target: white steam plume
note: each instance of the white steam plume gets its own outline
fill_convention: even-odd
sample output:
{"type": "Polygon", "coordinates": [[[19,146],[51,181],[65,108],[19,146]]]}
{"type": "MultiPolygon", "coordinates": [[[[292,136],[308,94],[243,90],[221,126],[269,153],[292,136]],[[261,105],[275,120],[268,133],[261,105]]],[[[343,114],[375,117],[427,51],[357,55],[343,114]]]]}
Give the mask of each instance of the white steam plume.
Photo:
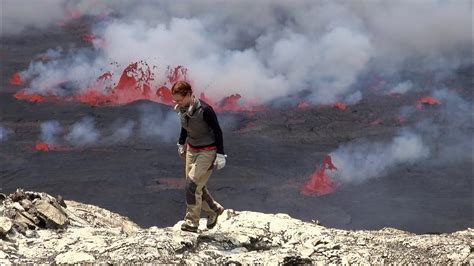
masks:
{"type": "Polygon", "coordinates": [[[78,146],[85,146],[90,145],[96,142],[100,135],[95,126],[95,122],[93,118],[89,117],[86,117],[72,125],[70,132],[66,135],[65,139],[72,144],[78,146]]]}
{"type": "Polygon", "coordinates": [[[330,154],[333,162],[338,170],[334,172],[335,178],[343,182],[362,182],[368,179],[381,176],[385,174],[392,168],[401,164],[412,164],[422,159],[427,158],[430,154],[430,148],[425,144],[420,135],[410,131],[404,131],[389,142],[377,142],[373,143],[365,142],[353,143],[345,144],[330,154]]]}
{"type": "MultiPolygon", "coordinates": [[[[179,2],[161,1],[148,1],[139,4],[128,1],[115,1],[107,3],[96,1],[64,1],[68,10],[80,10],[81,14],[117,13],[116,20],[96,25],[94,33],[105,40],[103,49],[96,41],[95,57],[78,54],[79,60],[67,60],[36,67],[37,71],[28,76],[34,77],[31,89],[43,91],[50,90],[57,83],[70,79],[78,82],[78,87],[87,87],[107,68],[107,64],[114,61],[123,67],[134,61],[144,60],[162,70],[169,66],[183,65],[189,69],[188,76],[195,88],[218,100],[234,93],[240,93],[244,99],[266,102],[303,91],[310,91],[306,100],[316,104],[345,100],[355,103],[361,98],[357,93],[357,78],[368,71],[373,70],[382,73],[397,73],[406,67],[419,70],[453,70],[463,64],[470,64],[472,44],[471,35],[473,6],[469,0],[435,1],[411,1],[405,0],[388,2],[380,0],[343,2],[295,1],[213,1],[207,0],[179,2]]],[[[156,83],[161,84],[164,76],[162,72],[157,77],[156,83]]],[[[116,82],[119,75],[113,75],[116,82]]]]}
{"type": "Polygon", "coordinates": [[[23,0],[19,0],[9,1],[7,0],[0,3],[1,7],[0,35],[16,34],[21,33],[25,28],[43,29],[65,19],[65,0],[43,0],[39,1],[23,0]]]}
{"type": "Polygon", "coordinates": [[[40,128],[41,126],[41,141],[50,144],[54,144],[58,143],[58,140],[59,136],[58,135],[62,133],[62,128],[59,122],[55,120],[50,120],[52,121],[48,121],[41,123],[40,128]]]}
{"type": "Polygon", "coordinates": [[[140,115],[140,132],[143,137],[147,138],[158,139],[164,141],[176,141],[179,135],[180,126],[179,121],[175,112],[171,111],[163,111],[159,106],[147,105],[142,105],[139,107],[140,115]]]}
{"type": "Polygon", "coordinates": [[[11,134],[11,130],[10,130],[6,128],[1,125],[0,126],[0,142],[5,141],[7,140],[9,135],[11,134]]]}
{"type": "Polygon", "coordinates": [[[474,114],[471,102],[463,98],[455,92],[447,89],[441,89],[433,92],[433,96],[440,101],[438,119],[435,121],[430,120],[418,125],[418,130],[424,133],[425,137],[436,147],[436,157],[439,163],[444,165],[465,160],[474,163],[473,159],[474,143],[472,137],[474,134],[474,114]]]}
{"type": "Polygon", "coordinates": [[[392,89],[389,91],[392,93],[398,93],[403,94],[407,92],[412,89],[413,85],[414,84],[410,81],[405,81],[398,84],[392,89]]]}
{"type": "Polygon", "coordinates": [[[113,142],[122,142],[128,139],[132,136],[134,128],[135,128],[136,124],[136,122],[132,120],[129,120],[125,121],[121,119],[117,119],[113,124],[111,128],[111,129],[113,133],[112,134],[108,139],[108,141],[113,142]]]}

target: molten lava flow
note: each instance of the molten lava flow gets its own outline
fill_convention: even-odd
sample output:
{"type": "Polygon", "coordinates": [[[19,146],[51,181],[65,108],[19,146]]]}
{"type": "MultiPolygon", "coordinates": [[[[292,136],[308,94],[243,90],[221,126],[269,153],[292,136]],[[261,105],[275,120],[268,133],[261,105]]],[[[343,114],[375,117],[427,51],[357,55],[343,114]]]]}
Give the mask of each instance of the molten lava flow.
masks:
{"type": "Polygon", "coordinates": [[[306,181],[300,189],[300,193],[304,195],[311,196],[315,195],[320,196],[328,194],[334,192],[338,184],[334,181],[328,176],[326,174],[326,169],[333,170],[337,170],[331,159],[330,155],[326,155],[323,162],[319,167],[312,175],[308,181],[306,181]]]}
{"type": "Polygon", "coordinates": [[[21,85],[22,82],[20,74],[18,72],[16,73],[11,77],[9,82],[10,82],[11,86],[12,85],[18,86],[21,85]]]}
{"type": "Polygon", "coordinates": [[[68,146],[59,145],[42,142],[40,142],[35,144],[35,150],[44,152],[55,151],[69,151],[73,150],[73,148],[68,146]]]}
{"type": "Polygon", "coordinates": [[[431,96],[427,96],[420,98],[417,102],[416,108],[420,110],[422,109],[424,105],[439,105],[440,103],[440,101],[435,98],[431,96]]]}
{"type": "Polygon", "coordinates": [[[78,93],[73,96],[73,100],[79,102],[86,103],[95,106],[105,105],[110,103],[113,102],[114,95],[108,95],[99,93],[96,89],[92,88],[90,88],[80,93],[78,93]]]}
{"type": "Polygon", "coordinates": [[[218,104],[211,99],[206,96],[204,92],[200,92],[202,93],[200,94],[199,99],[200,99],[212,106],[216,109],[218,109],[218,104]]]}
{"type": "Polygon", "coordinates": [[[38,143],[35,145],[35,149],[39,151],[43,151],[45,152],[50,150],[49,145],[46,143],[38,143]]]}
{"type": "Polygon", "coordinates": [[[173,100],[171,92],[167,87],[163,86],[157,89],[156,95],[160,100],[161,98],[161,102],[167,105],[173,105],[173,100]]]}
{"type": "Polygon", "coordinates": [[[333,106],[333,107],[341,110],[345,110],[347,109],[347,105],[341,102],[336,102],[333,106]]]}
{"type": "Polygon", "coordinates": [[[302,101],[298,103],[297,108],[300,109],[305,109],[309,107],[308,103],[304,102],[306,101],[302,101]]]}
{"type": "Polygon", "coordinates": [[[104,81],[109,79],[113,76],[112,75],[109,71],[104,73],[96,79],[98,80],[96,81],[104,81]]]}
{"type": "MultiPolygon", "coordinates": [[[[109,72],[105,72],[99,76],[91,87],[78,90],[72,95],[59,98],[58,96],[48,95],[33,94],[23,90],[14,95],[15,98],[32,102],[37,102],[51,100],[75,101],[95,106],[112,105],[121,105],[140,100],[148,100],[168,105],[173,105],[173,100],[169,86],[180,80],[186,80],[187,69],[182,66],[178,66],[174,68],[168,68],[168,72],[166,76],[166,82],[162,85],[158,87],[154,87],[151,83],[154,79],[154,75],[149,66],[144,61],[129,64],[123,71],[118,81],[116,86],[112,86],[109,80],[113,75],[109,72]]],[[[262,111],[265,109],[260,105],[254,104],[247,100],[241,104],[241,95],[236,94],[226,97],[220,102],[213,101],[201,93],[201,98],[215,108],[216,111],[262,111]]]]}
{"type": "Polygon", "coordinates": [[[97,37],[91,34],[83,34],[82,37],[83,40],[88,43],[93,43],[94,40],[98,38],[97,37]]]}
{"type": "Polygon", "coordinates": [[[222,109],[224,110],[241,111],[241,107],[238,105],[238,101],[242,98],[240,94],[233,94],[223,99],[221,106],[222,109]]]}
{"type": "Polygon", "coordinates": [[[24,91],[23,90],[18,92],[13,95],[16,99],[20,100],[24,100],[30,102],[35,102],[35,103],[39,102],[43,102],[45,99],[45,97],[37,94],[28,94],[24,91]]]}

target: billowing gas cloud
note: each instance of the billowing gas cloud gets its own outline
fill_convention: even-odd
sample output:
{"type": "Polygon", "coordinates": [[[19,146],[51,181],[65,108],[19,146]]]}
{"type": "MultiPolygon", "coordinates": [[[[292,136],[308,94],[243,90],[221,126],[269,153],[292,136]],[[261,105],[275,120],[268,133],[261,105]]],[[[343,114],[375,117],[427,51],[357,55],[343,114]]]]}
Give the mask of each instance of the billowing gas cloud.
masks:
{"type": "Polygon", "coordinates": [[[39,29],[43,29],[53,25],[66,18],[65,0],[44,0],[40,1],[20,0],[13,1],[1,1],[1,15],[2,17],[0,21],[0,35],[17,34],[28,28],[39,29]]]}
{"type": "Polygon", "coordinates": [[[40,137],[41,141],[50,144],[57,144],[60,140],[61,134],[63,130],[58,120],[51,120],[49,121],[44,122],[40,125],[41,129],[41,135],[40,137]]]}
{"type": "Polygon", "coordinates": [[[96,128],[94,119],[90,117],[85,117],[80,121],[73,124],[69,133],[65,137],[66,140],[72,144],[78,146],[85,146],[90,145],[96,142],[99,138],[100,134],[96,128]]]}
{"type": "Polygon", "coordinates": [[[111,128],[112,132],[111,136],[107,138],[106,142],[121,142],[125,141],[130,138],[133,134],[133,131],[136,125],[136,122],[132,120],[128,120],[118,119],[113,124],[111,128]]]}
{"type": "MultiPolygon", "coordinates": [[[[131,62],[143,60],[157,67],[156,84],[164,83],[164,70],[169,66],[183,65],[189,69],[188,77],[197,91],[218,100],[235,93],[241,94],[243,100],[264,103],[305,92],[305,100],[314,104],[325,104],[343,100],[353,104],[361,99],[365,88],[358,86],[358,79],[366,73],[374,72],[389,76],[397,76],[401,69],[409,70],[449,72],[464,64],[470,64],[472,45],[472,6],[469,0],[435,1],[358,1],[257,1],[188,1],[184,2],[148,1],[139,4],[131,1],[63,1],[64,10],[76,10],[83,15],[114,14],[114,19],[94,26],[94,34],[102,39],[94,41],[95,50],[89,53],[75,51],[61,60],[33,65],[23,75],[33,78],[30,89],[42,92],[57,90],[65,80],[73,80],[71,88],[77,89],[93,85],[97,77],[106,70],[114,72],[113,78],[117,81],[120,71],[131,62]],[[116,70],[108,68],[111,61],[122,67],[116,70]]],[[[410,89],[409,83],[395,87],[395,92],[404,92],[410,89]]]]}
{"type": "MultiPolygon", "coordinates": [[[[428,106],[417,112],[436,112],[436,116],[422,120],[412,127],[404,129],[390,141],[382,142],[371,142],[364,140],[341,145],[336,151],[330,153],[332,159],[338,170],[333,173],[335,179],[344,182],[362,182],[371,178],[383,176],[399,165],[409,165],[424,160],[429,160],[434,164],[438,166],[452,165],[454,163],[473,163],[474,145],[472,138],[474,131],[473,123],[474,117],[471,104],[454,91],[445,89],[440,89],[433,92],[432,96],[439,100],[440,104],[434,107],[428,106]]],[[[402,108],[403,116],[408,117],[416,112],[413,108],[402,108]]]]}
{"type": "Polygon", "coordinates": [[[401,164],[405,165],[415,163],[422,159],[427,158],[430,154],[430,150],[419,134],[409,131],[404,131],[388,142],[362,142],[345,144],[330,154],[337,169],[334,177],[343,182],[361,182],[371,178],[383,176],[392,168],[401,164]]]}
{"type": "Polygon", "coordinates": [[[140,132],[142,137],[146,138],[159,140],[166,141],[176,141],[179,134],[180,127],[178,118],[176,113],[172,111],[163,111],[160,106],[152,105],[140,105],[139,108],[140,116],[139,120],[140,132]]]}
{"type": "Polygon", "coordinates": [[[9,135],[10,135],[11,131],[8,129],[4,127],[0,124],[0,142],[5,141],[7,140],[9,135]]]}
{"type": "MultiPolygon", "coordinates": [[[[176,141],[180,127],[176,113],[169,111],[164,111],[161,106],[144,104],[139,106],[139,122],[129,119],[127,120],[119,118],[104,130],[99,130],[96,125],[96,121],[91,117],[86,117],[66,128],[55,120],[46,121],[41,124],[41,132],[39,137],[42,142],[59,146],[67,144],[82,147],[87,146],[108,145],[126,141],[133,136],[136,129],[140,136],[144,138],[167,142],[176,141]]],[[[10,131],[0,126],[0,140],[5,140],[10,131]]]]}
{"type": "Polygon", "coordinates": [[[457,162],[467,161],[472,164],[474,162],[473,158],[474,152],[474,144],[472,137],[474,134],[474,113],[472,107],[472,103],[463,98],[454,91],[446,89],[439,89],[433,92],[433,96],[441,102],[437,116],[435,120],[428,120],[418,125],[417,130],[424,133],[424,139],[431,142],[436,149],[435,157],[438,164],[445,165],[457,162]]]}

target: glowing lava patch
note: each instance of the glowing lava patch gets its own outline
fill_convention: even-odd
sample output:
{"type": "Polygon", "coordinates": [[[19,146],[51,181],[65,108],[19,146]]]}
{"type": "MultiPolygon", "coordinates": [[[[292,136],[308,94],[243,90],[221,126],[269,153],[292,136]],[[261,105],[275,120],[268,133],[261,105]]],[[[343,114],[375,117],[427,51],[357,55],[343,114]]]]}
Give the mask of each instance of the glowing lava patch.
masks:
{"type": "Polygon", "coordinates": [[[323,162],[315,172],[311,176],[309,180],[304,183],[300,189],[300,193],[304,195],[311,196],[321,196],[329,194],[335,191],[338,185],[338,183],[334,181],[326,174],[326,170],[337,170],[336,166],[333,163],[330,155],[326,155],[323,162]]]}
{"type": "Polygon", "coordinates": [[[38,151],[46,152],[55,151],[70,151],[74,150],[74,148],[70,146],[53,144],[44,142],[39,142],[35,144],[34,149],[38,151]]]}
{"type": "Polygon", "coordinates": [[[22,84],[21,75],[19,73],[15,73],[10,79],[9,82],[11,85],[18,86],[22,84]]]}
{"type": "Polygon", "coordinates": [[[439,105],[440,103],[440,101],[435,98],[431,96],[426,96],[421,98],[417,101],[416,109],[417,108],[419,110],[423,109],[424,106],[431,105],[439,105]]]}
{"type": "Polygon", "coordinates": [[[333,106],[334,108],[342,110],[346,110],[347,109],[347,105],[341,102],[336,102],[333,106]]]}
{"type": "Polygon", "coordinates": [[[303,101],[302,101],[298,103],[297,108],[300,109],[305,109],[309,107],[309,104],[307,102],[303,101]]]}
{"type": "MultiPolygon", "coordinates": [[[[141,100],[148,100],[164,104],[170,106],[174,105],[171,93],[170,86],[176,82],[182,80],[187,81],[187,69],[182,66],[167,69],[166,78],[165,83],[154,87],[152,84],[155,78],[149,66],[144,61],[130,63],[123,71],[116,85],[113,86],[111,81],[113,74],[109,72],[105,72],[96,79],[96,84],[88,88],[78,89],[71,95],[66,96],[46,95],[29,92],[25,90],[22,90],[13,95],[16,99],[31,102],[56,101],[70,101],[83,103],[95,106],[111,106],[122,105],[141,100]]],[[[254,102],[247,100],[243,100],[241,94],[233,94],[217,102],[209,98],[202,92],[200,98],[212,106],[217,111],[263,111],[264,107],[254,102]]]]}

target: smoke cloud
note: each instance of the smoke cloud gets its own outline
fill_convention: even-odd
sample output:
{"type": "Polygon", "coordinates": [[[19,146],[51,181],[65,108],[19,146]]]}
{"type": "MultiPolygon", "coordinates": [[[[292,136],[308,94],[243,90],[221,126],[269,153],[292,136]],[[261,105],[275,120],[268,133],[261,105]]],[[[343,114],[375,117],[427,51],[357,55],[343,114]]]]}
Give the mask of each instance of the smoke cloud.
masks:
{"type": "Polygon", "coordinates": [[[367,142],[351,143],[343,145],[335,151],[330,154],[334,163],[338,169],[335,173],[335,178],[344,182],[362,182],[368,179],[381,176],[385,174],[394,167],[402,164],[407,165],[415,163],[420,160],[427,158],[430,154],[430,149],[419,135],[411,131],[403,131],[389,142],[377,142],[371,143],[367,142]]]}
{"type": "Polygon", "coordinates": [[[8,137],[11,133],[11,131],[10,130],[6,128],[1,125],[0,126],[0,142],[5,141],[9,138],[8,137]]]}
{"type": "Polygon", "coordinates": [[[65,139],[72,144],[76,146],[85,146],[90,145],[96,142],[101,134],[98,131],[95,127],[95,122],[93,118],[89,117],[85,117],[80,121],[73,124],[71,128],[69,133],[65,137],[65,139]]]}
{"type": "Polygon", "coordinates": [[[176,141],[179,134],[180,127],[178,118],[176,113],[172,111],[163,111],[160,106],[154,105],[146,104],[139,106],[140,118],[139,117],[140,132],[143,138],[154,139],[165,141],[176,141]]]}
{"type": "Polygon", "coordinates": [[[410,81],[405,81],[398,84],[392,89],[389,91],[392,93],[396,93],[403,94],[407,92],[412,89],[413,83],[410,81]]]}
{"type": "Polygon", "coordinates": [[[106,142],[122,142],[128,139],[133,135],[133,131],[136,125],[136,122],[132,120],[128,120],[124,121],[123,119],[119,119],[115,121],[111,127],[112,133],[112,135],[108,138],[106,142]]]}
{"type": "Polygon", "coordinates": [[[370,142],[366,140],[345,144],[330,154],[338,170],[333,172],[334,178],[344,182],[362,182],[371,178],[383,176],[398,165],[409,165],[426,159],[438,166],[467,162],[472,164],[474,160],[474,145],[472,138],[474,131],[473,123],[474,119],[474,114],[472,110],[472,104],[454,91],[446,89],[439,89],[433,92],[432,96],[439,100],[441,104],[434,107],[428,106],[426,110],[416,110],[412,107],[401,108],[402,115],[408,117],[416,112],[430,112],[436,115],[423,119],[410,128],[406,128],[389,142],[370,142]]]}
{"type": "MultiPolygon", "coordinates": [[[[184,2],[150,1],[138,5],[134,2],[126,1],[101,2],[97,1],[63,1],[59,5],[65,10],[76,10],[83,15],[114,14],[114,18],[94,26],[93,34],[103,39],[95,42],[92,52],[74,51],[64,58],[44,64],[34,64],[22,74],[31,78],[30,89],[45,92],[59,89],[66,78],[73,83],[68,88],[77,89],[94,85],[96,78],[106,70],[114,72],[113,78],[117,81],[121,70],[130,63],[143,60],[157,67],[156,84],[163,84],[167,67],[181,65],[189,68],[188,77],[197,91],[218,100],[235,93],[241,94],[243,100],[266,103],[303,92],[308,92],[305,101],[315,104],[326,104],[338,101],[346,101],[351,104],[358,102],[364,94],[358,83],[358,78],[372,71],[388,76],[397,75],[401,70],[442,71],[449,72],[464,64],[470,64],[472,45],[472,5],[469,0],[447,1],[376,1],[330,2],[300,1],[296,2],[280,1],[237,1],[188,1],[184,2]],[[116,62],[119,68],[109,70],[111,62],[116,62]]],[[[402,83],[393,90],[402,93],[408,91],[411,86],[402,83]]],[[[35,12],[35,16],[43,17],[42,12],[35,12]]]]}
{"type": "Polygon", "coordinates": [[[63,0],[44,0],[40,1],[20,0],[13,1],[1,1],[1,13],[2,17],[0,21],[0,35],[17,34],[28,28],[37,29],[44,29],[66,18],[65,1],[63,0]]]}
{"type": "Polygon", "coordinates": [[[40,127],[41,127],[41,141],[50,144],[57,144],[59,140],[61,134],[63,130],[59,122],[60,121],[52,120],[51,121],[47,121],[42,123],[40,127]]]}

